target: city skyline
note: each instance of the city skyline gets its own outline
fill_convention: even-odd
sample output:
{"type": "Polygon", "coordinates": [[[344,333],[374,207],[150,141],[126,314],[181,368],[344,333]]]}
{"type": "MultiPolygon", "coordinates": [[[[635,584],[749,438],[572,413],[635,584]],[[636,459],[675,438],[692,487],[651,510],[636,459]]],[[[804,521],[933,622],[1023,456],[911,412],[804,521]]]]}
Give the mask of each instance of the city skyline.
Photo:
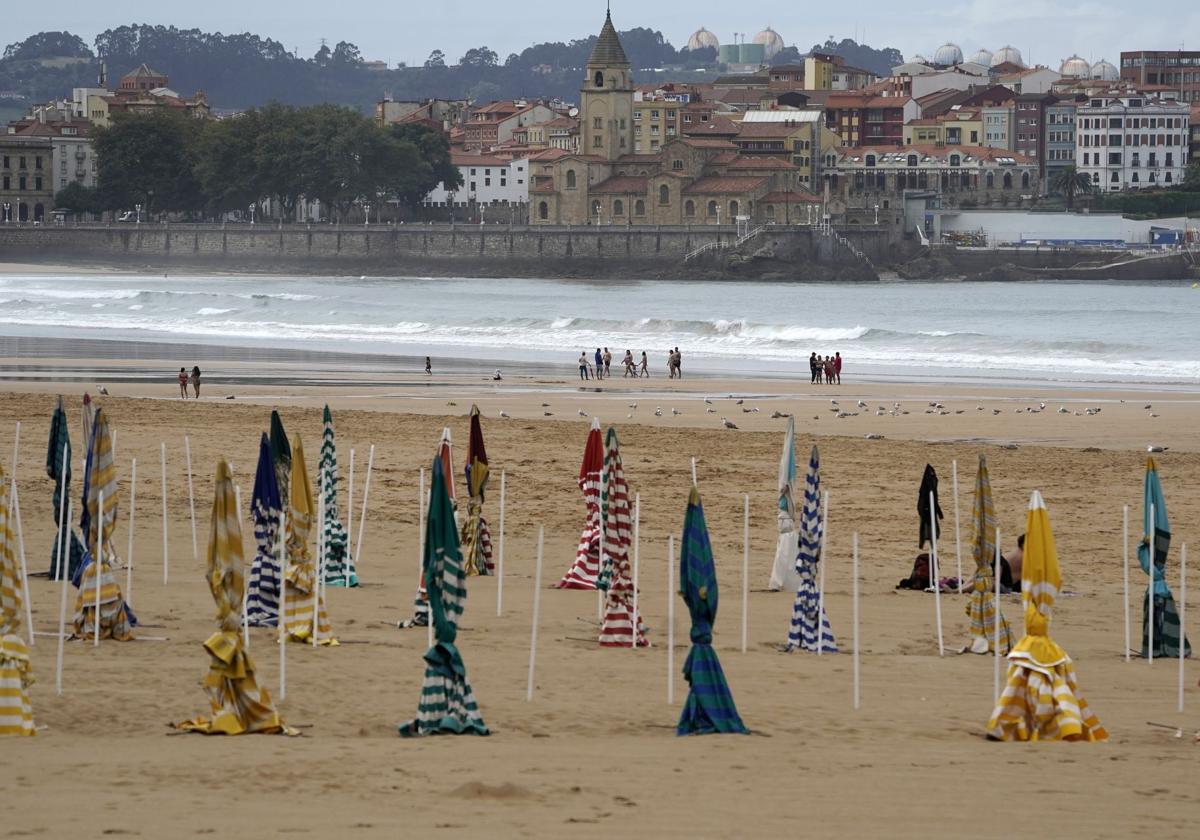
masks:
{"type": "MultiPolygon", "coordinates": [[[[1121,50],[1195,48],[1179,41],[1180,32],[1200,31],[1200,8],[1184,0],[1163,0],[1153,16],[1139,15],[1113,0],[1083,0],[1067,3],[1038,0],[1016,6],[992,0],[979,0],[950,6],[925,4],[919,9],[871,0],[857,5],[853,16],[834,9],[781,16],[778,5],[762,0],[746,0],[732,9],[727,3],[698,0],[681,9],[672,4],[644,5],[618,0],[613,3],[614,22],[620,30],[642,27],[658,30],[677,48],[684,46],[691,32],[703,25],[728,44],[737,32],[749,39],[769,25],[781,34],[785,42],[804,51],[832,35],[837,40],[851,38],[876,48],[895,47],[907,58],[919,53],[928,55],[946,41],[954,41],[968,54],[983,46],[992,50],[1009,43],[1021,50],[1027,62],[1054,66],[1075,52],[1092,62],[1104,57],[1115,63],[1121,50]],[[930,29],[928,19],[935,14],[938,25],[930,29]]],[[[128,23],[160,24],[223,33],[247,32],[279,41],[302,57],[311,57],[326,39],[331,47],[340,40],[357,44],[365,59],[420,65],[434,48],[442,50],[451,63],[472,47],[487,46],[499,54],[500,60],[535,43],[572,40],[596,34],[603,19],[605,2],[566,4],[558,0],[528,0],[522,5],[521,26],[512,26],[512,12],[479,0],[448,0],[435,6],[403,9],[375,0],[360,3],[352,19],[330,14],[328,4],[314,0],[265,0],[252,6],[220,0],[164,17],[161,5],[140,0],[113,0],[103,6],[73,11],[67,23],[56,6],[32,7],[21,16],[27,31],[9,34],[14,42],[40,31],[66,29],[92,44],[98,33],[128,23]]]]}

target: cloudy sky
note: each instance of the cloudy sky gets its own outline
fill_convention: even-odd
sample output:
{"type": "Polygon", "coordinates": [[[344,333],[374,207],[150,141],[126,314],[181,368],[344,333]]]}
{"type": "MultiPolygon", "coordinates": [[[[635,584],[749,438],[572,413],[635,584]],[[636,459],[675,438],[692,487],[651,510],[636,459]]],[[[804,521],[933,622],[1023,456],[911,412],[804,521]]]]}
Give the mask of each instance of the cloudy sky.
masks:
{"type": "MultiPolygon", "coordinates": [[[[735,32],[753,34],[769,24],[803,51],[830,36],[855,38],[876,47],[895,46],[905,54],[930,53],[945,40],[954,40],[969,54],[982,45],[992,49],[1010,42],[1035,62],[1054,65],[1074,51],[1094,61],[1104,56],[1115,61],[1121,49],[1176,49],[1188,32],[1195,41],[1185,48],[1200,49],[1200,4],[1190,0],[1160,0],[1149,9],[1116,0],[963,0],[953,3],[860,0],[843,10],[840,4],[806,4],[789,14],[778,0],[652,0],[613,0],[614,20],[620,30],[640,26],[661,30],[677,47],[701,24],[728,42],[735,32]]],[[[420,64],[435,47],[454,60],[472,46],[488,45],[503,57],[535,42],[568,40],[597,32],[604,18],[604,0],[525,0],[515,5],[486,0],[363,0],[341,4],[320,0],[208,0],[177,9],[161,0],[107,0],[66,10],[58,3],[23,4],[18,18],[9,17],[2,37],[9,43],[41,30],[68,29],[91,43],[98,31],[126,23],[151,23],[229,33],[247,31],[278,40],[308,57],[326,40],[355,42],[367,58],[420,64]]]]}

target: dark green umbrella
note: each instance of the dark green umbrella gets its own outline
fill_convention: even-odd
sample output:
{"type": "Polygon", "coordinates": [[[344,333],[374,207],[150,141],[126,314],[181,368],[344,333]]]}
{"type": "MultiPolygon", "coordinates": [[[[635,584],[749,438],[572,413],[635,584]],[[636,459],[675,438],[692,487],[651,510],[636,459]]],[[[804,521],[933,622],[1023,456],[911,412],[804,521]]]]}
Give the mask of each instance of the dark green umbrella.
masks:
{"type": "Polygon", "coordinates": [[[718,588],[712,551],[698,489],[693,484],[685,518],[680,559],[680,592],[690,612],[692,647],[682,669],[690,688],[677,728],[677,735],[726,733],[749,734],[739,716],[718,658],[712,646],[712,633],[718,605],[718,588]]]}
{"type": "Polygon", "coordinates": [[[289,490],[292,460],[292,455],[289,440],[277,410],[273,410],[270,419],[270,431],[269,435],[271,458],[275,471],[282,509],[287,510],[289,503],[289,490]]]}
{"type": "Polygon", "coordinates": [[[489,731],[481,718],[461,657],[455,643],[458,625],[467,595],[465,586],[466,576],[442,459],[436,456],[432,465],[429,503],[423,564],[424,576],[434,629],[435,643],[425,654],[426,669],[416,719],[398,726],[402,737],[441,734],[467,734],[488,735],[489,731]]]}
{"type": "MultiPolygon", "coordinates": [[[[69,497],[72,473],[71,468],[71,449],[67,416],[60,396],[51,419],[46,460],[46,474],[55,482],[52,501],[56,528],[60,518],[60,503],[64,486],[69,497]]],[[[73,576],[83,557],[83,547],[69,522],[64,522],[64,526],[70,534],[67,569],[68,576],[73,576]]],[[[57,533],[52,548],[49,575],[52,580],[60,580],[58,554],[63,541],[63,534],[57,533]]]]}

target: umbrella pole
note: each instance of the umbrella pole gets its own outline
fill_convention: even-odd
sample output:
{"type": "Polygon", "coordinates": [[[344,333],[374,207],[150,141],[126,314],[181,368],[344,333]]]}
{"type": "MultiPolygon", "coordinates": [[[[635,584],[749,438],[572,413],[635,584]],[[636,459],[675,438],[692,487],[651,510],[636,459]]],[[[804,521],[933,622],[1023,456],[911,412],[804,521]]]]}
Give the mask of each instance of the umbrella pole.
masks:
{"type": "Polygon", "coordinates": [[[1188,646],[1188,633],[1186,621],[1188,614],[1188,545],[1185,541],[1180,547],[1180,714],[1183,714],[1183,655],[1188,646]]]}
{"type": "Polygon", "coordinates": [[[824,572],[827,558],[827,553],[829,514],[829,492],[825,490],[823,494],[822,509],[822,522],[820,560],[818,576],[818,609],[816,619],[816,652],[818,656],[822,655],[824,646],[823,639],[825,591],[825,576],[824,572]]]}
{"type": "Polygon", "coordinates": [[[859,537],[858,532],[854,532],[852,539],[852,610],[853,632],[853,708],[856,712],[860,706],[860,650],[859,629],[860,625],[859,614],[859,537]]]}
{"type": "Polygon", "coordinates": [[[28,629],[29,645],[35,646],[35,637],[32,618],[27,566],[23,535],[23,529],[15,471],[11,486],[13,499],[13,507],[16,523],[23,592],[23,597],[26,615],[26,625],[28,629]]]}
{"type": "Polygon", "coordinates": [[[944,656],[944,644],[941,605],[940,600],[940,571],[938,563],[936,520],[936,503],[934,493],[930,491],[930,518],[931,530],[930,544],[931,548],[930,557],[931,582],[934,590],[935,600],[936,622],[939,656],[944,656]]]}
{"type": "Polygon", "coordinates": [[[166,465],[165,442],[161,442],[160,447],[160,457],[162,473],[162,522],[163,544],[163,584],[167,586],[169,574],[168,529],[167,506],[168,501],[167,490],[167,474],[166,465]]]}
{"type": "Polygon", "coordinates": [[[94,583],[95,587],[94,620],[94,646],[99,646],[100,634],[101,590],[104,543],[103,530],[104,508],[104,495],[102,489],[98,495],[98,506],[96,527],[97,531],[96,550],[97,554],[94,560],[94,583]]]}
{"type": "Polygon", "coordinates": [[[127,558],[127,565],[126,586],[124,595],[126,604],[131,605],[132,578],[134,561],[134,532],[136,501],[136,458],[132,458],[131,463],[130,494],[129,527],[127,558]]]}
{"type": "Polygon", "coordinates": [[[994,561],[994,634],[993,698],[998,699],[1000,695],[1000,663],[1001,659],[1000,644],[1000,627],[1001,623],[1000,600],[1001,553],[1000,546],[1000,529],[996,528],[996,547],[994,561]]]}
{"type": "Polygon", "coordinates": [[[636,493],[635,498],[634,541],[632,580],[633,589],[632,602],[632,634],[631,649],[636,650],[638,646],[638,638],[640,627],[638,608],[638,589],[640,554],[640,493],[636,493]]]}
{"type": "Polygon", "coordinates": [[[66,443],[62,450],[62,473],[59,477],[60,484],[59,489],[59,504],[58,537],[60,550],[58,554],[57,574],[60,581],[68,576],[69,562],[62,552],[62,536],[65,523],[70,522],[70,518],[66,514],[66,500],[67,474],[70,468],[66,443]]]}
{"type": "MultiPolygon", "coordinates": [[[[62,678],[65,636],[65,623],[69,577],[60,560],[61,578],[61,585],[58,641],[56,663],[56,693],[61,696],[63,692],[63,685],[62,678]]],[[[63,552],[69,550],[69,540],[64,535],[60,526],[60,552],[59,557],[63,558],[63,552]]],[[[71,508],[67,513],[67,521],[70,522],[73,514],[73,502],[71,508]]],[[[60,508],[61,512],[65,508],[60,508]]]]}
{"type": "MultiPolygon", "coordinates": [[[[242,605],[243,642],[245,650],[249,650],[248,596],[249,584],[249,575],[244,575],[244,581],[242,605]]],[[[237,519],[239,527],[239,541],[242,542],[241,535],[241,502],[240,485],[235,485],[235,502],[237,510],[237,519]]],[[[238,546],[244,550],[244,544],[238,546]]]]}
{"type": "Polygon", "coordinates": [[[747,652],[748,638],[748,588],[749,566],[749,495],[744,493],[743,552],[742,584],[741,603],[742,610],[741,621],[741,650],[743,654],[747,652]]]}
{"type": "Polygon", "coordinates": [[[356,552],[354,556],[354,563],[356,572],[360,568],[361,552],[361,544],[363,539],[369,494],[370,481],[373,465],[374,452],[375,448],[373,443],[369,451],[369,457],[367,474],[364,482],[364,486],[362,504],[362,508],[357,539],[355,540],[356,552]]]}
{"type": "Polygon", "coordinates": [[[190,515],[193,552],[193,559],[198,561],[198,554],[193,485],[192,468],[190,454],[190,441],[189,437],[185,435],[185,451],[188,485],[190,515]]]}
{"type": "MultiPolygon", "coordinates": [[[[353,533],[353,500],[354,480],[355,450],[351,447],[350,454],[348,485],[347,514],[346,521],[348,523],[347,534],[347,543],[346,554],[348,562],[354,558],[352,541],[353,533]]],[[[349,586],[349,569],[347,569],[346,580],[347,586],[349,586]]]]}
{"type": "Polygon", "coordinates": [[[287,548],[285,539],[286,521],[286,512],[281,510],[280,515],[278,543],[278,551],[280,567],[280,576],[277,623],[279,632],[279,696],[281,701],[286,700],[286,655],[287,641],[286,618],[286,552],[287,548]]]}
{"type": "Polygon", "coordinates": [[[667,705],[674,705],[674,599],[675,589],[674,580],[674,535],[668,537],[667,588],[668,593],[667,628],[667,705]]]}
{"type": "Polygon", "coordinates": [[[544,525],[539,527],[538,545],[535,568],[530,653],[527,683],[526,702],[531,702],[533,698],[536,654],[539,618],[541,580],[544,542],[544,525]]]}
{"type": "Polygon", "coordinates": [[[311,637],[312,647],[317,647],[318,641],[319,611],[321,596],[322,581],[324,573],[324,475],[322,471],[318,476],[318,516],[317,553],[313,591],[312,632],[311,637]]]}
{"type": "Polygon", "coordinates": [[[1149,532],[1148,537],[1149,583],[1147,593],[1147,605],[1149,611],[1147,617],[1147,663],[1152,664],[1154,659],[1155,583],[1154,575],[1155,567],[1155,507],[1152,502],[1149,507],[1149,532]]]}
{"type": "Polygon", "coordinates": [[[506,498],[506,474],[503,469],[501,474],[500,497],[499,528],[498,562],[497,567],[497,616],[502,615],[502,606],[504,571],[505,510],[506,498]]]}
{"type": "Polygon", "coordinates": [[[1124,504],[1123,509],[1123,607],[1124,619],[1125,661],[1129,663],[1131,656],[1131,634],[1129,600],[1129,506],[1124,504]]]}
{"type": "Polygon", "coordinates": [[[961,596],[964,592],[962,564],[959,497],[957,467],[957,460],[952,460],[952,487],[954,499],[955,533],[956,560],[957,568],[958,591],[961,596]]]}
{"type": "Polygon", "coordinates": [[[21,422],[17,420],[15,426],[12,465],[12,474],[15,480],[18,463],[19,451],[19,445],[21,422]]]}

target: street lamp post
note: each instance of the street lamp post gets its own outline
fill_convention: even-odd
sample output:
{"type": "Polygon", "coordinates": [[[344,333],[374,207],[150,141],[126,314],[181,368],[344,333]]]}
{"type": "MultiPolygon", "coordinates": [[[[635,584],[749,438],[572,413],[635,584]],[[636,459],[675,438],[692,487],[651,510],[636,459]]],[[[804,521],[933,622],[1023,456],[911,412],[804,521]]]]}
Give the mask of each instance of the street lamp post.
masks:
{"type": "Polygon", "coordinates": [[[371,205],[369,202],[364,202],[364,226],[368,226],[370,217],[371,205]]]}
{"type": "Polygon", "coordinates": [[[874,224],[878,227],[879,221],[879,210],[880,208],[878,202],[874,206],[874,212],[875,216],[874,220],[874,224]]]}
{"type": "Polygon", "coordinates": [[[249,205],[250,217],[251,215],[250,224],[253,225],[256,223],[256,202],[249,205]]]}
{"type": "Polygon", "coordinates": [[[136,223],[140,225],[141,219],[142,204],[139,203],[135,204],[136,218],[136,223]]]}
{"type": "Polygon", "coordinates": [[[8,201],[3,204],[3,220],[5,224],[11,221],[11,205],[8,201]]]}

